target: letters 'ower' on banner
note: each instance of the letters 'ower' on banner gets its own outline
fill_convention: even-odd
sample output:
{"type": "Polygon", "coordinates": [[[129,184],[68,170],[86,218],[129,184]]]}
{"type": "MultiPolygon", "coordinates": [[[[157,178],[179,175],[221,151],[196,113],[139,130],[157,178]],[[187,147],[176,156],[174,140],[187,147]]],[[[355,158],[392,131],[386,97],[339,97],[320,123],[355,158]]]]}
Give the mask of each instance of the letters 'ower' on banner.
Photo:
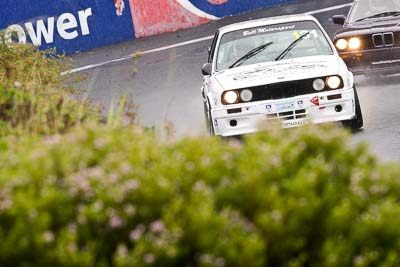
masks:
{"type": "Polygon", "coordinates": [[[56,47],[58,52],[64,52],[68,54],[89,49],[132,39],[134,38],[134,32],[131,15],[127,0],[41,0],[37,1],[27,0],[0,0],[0,30],[6,29],[6,40],[22,43],[29,42],[38,46],[42,49],[56,47]]]}

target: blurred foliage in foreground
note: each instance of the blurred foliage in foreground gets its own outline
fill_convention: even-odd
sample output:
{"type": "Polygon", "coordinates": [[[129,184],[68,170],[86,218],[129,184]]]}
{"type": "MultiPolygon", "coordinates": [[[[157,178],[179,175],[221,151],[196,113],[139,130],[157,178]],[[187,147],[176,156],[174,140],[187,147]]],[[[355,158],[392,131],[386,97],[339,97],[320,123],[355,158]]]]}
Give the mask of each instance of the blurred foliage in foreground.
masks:
{"type": "Polygon", "coordinates": [[[102,120],[96,108],[74,99],[64,85],[60,74],[65,68],[65,61],[50,51],[40,52],[28,45],[4,45],[0,43],[0,267],[143,267],[147,266],[170,267],[394,267],[400,266],[400,183],[398,167],[379,164],[362,145],[350,145],[347,136],[339,129],[327,126],[285,130],[276,129],[250,136],[242,143],[202,137],[171,143],[162,140],[153,133],[134,126],[121,127],[124,122],[123,114],[127,105],[124,99],[109,115],[107,124],[97,123],[102,120]]]}
{"type": "Polygon", "coordinates": [[[347,138],[340,129],[328,127],[307,127],[291,130],[274,130],[247,137],[243,143],[227,142],[218,139],[201,137],[170,143],[161,141],[151,133],[142,132],[141,128],[95,126],[78,128],[64,135],[56,135],[42,139],[35,137],[9,138],[0,145],[0,265],[17,267],[28,266],[63,266],[68,267],[101,266],[214,267],[228,266],[277,267],[323,266],[328,267],[366,266],[400,267],[400,181],[398,168],[377,163],[362,146],[349,146],[347,138]]]}
{"type": "Polygon", "coordinates": [[[11,44],[7,45],[0,41],[0,137],[11,134],[19,135],[28,133],[35,134],[48,134],[61,133],[66,131],[72,127],[87,121],[98,121],[101,119],[99,115],[99,109],[92,106],[87,102],[79,101],[73,98],[71,90],[63,85],[63,78],[60,73],[68,66],[67,61],[63,57],[58,55],[53,51],[39,51],[34,46],[30,45],[11,44]]]}

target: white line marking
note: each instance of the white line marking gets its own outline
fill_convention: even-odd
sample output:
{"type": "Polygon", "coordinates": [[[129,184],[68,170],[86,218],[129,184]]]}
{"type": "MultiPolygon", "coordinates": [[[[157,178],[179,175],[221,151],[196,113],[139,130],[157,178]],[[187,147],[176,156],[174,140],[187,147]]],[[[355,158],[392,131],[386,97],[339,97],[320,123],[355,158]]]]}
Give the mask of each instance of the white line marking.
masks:
{"type": "Polygon", "coordinates": [[[195,6],[189,1],[187,0],[177,0],[178,3],[184,8],[193,14],[194,14],[202,18],[205,18],[211,20],[217,20],[221,18],[219,18],[210,14],[206,13],[195,6]]]}
{"type": "MultiPolygon", "coordinates": [[[[99,67],[113,63],[122,61],[134,58],[138,56],[153,53],[162,51],[183,46],[208,40],[213,39],[214,35],[209,36],[175,44],[154,49],[141,52],[140,51],[121,58],[110,60],[95,64],[88,65],[81,67],[75,68],[68,71],[62,72],[61,75],[66,75],[83,71],[99,67]]],[[[352,5],[351,3],[347,4],[344,4],[330,7],[313,11],[303,13],[311,15],[331,11],[348,7],[352,5]]]]}
{"type": "Polygon", "coordinates": [[[209,36],[201,38],[175,44],[158,48],[141,52],[139,51],[130,55],[120,58],[102,62],[101,63],[93,64],[77,68],[67,71],[61,73],[61,75],[66,75],[98,67],[112,63],[123,61],[129,59],[135,58],[135,57],[143,55],[162,51],[174,48],[183,46],[208,40],[213,39],[214,36],[209,36]]]}
{"type": "Polygon", "coordinates": [[[305,14],[311,15],[315,14],[322,13],[335,10],[340,9],[351,6],[353,4],[351,3],[347,3],[349,4],[344,4],[330,7],[326,8],[313,11],[306,12],[305,14]]]}

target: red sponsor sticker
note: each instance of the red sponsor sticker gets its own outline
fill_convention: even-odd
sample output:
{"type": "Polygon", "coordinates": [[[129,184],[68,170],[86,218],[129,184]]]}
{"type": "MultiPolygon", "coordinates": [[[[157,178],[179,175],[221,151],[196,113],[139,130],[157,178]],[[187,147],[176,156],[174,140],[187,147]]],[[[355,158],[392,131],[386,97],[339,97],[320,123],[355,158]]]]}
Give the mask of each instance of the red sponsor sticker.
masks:
{"type": "Polygon", "coordinates": [[[320,102],[319,104],[319,100],[318,96],[313,97],[310,101],[312,103],[317,106],[319,106],[320,102]]]}

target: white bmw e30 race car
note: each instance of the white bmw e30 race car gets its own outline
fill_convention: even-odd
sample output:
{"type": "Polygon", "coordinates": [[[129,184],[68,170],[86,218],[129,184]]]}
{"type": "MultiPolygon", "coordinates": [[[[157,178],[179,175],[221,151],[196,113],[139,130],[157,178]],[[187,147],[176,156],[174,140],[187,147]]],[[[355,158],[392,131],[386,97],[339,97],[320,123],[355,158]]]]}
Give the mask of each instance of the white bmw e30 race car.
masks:
{"type": "Polygon", "coordinates": [[[309,123],[341,122],[346,126],[354,130],[362,128],[363,120],[359,101],[354,83],[353,74],[349,72],[344,62],[339,56],[332,42],[317,20],[312,15],[295,15],[282,17],[269,18],[233,24],[220,28],[216,33],[209,51],[208,63],[204,64],[202,69],[203,79],[202,93],[207,127],[211,135],[230,136],[241,135],[257,131],[260,122],[267,120],[274,120],[280,122],[283,128],[287,128],[299,126],[309,123]]]}

